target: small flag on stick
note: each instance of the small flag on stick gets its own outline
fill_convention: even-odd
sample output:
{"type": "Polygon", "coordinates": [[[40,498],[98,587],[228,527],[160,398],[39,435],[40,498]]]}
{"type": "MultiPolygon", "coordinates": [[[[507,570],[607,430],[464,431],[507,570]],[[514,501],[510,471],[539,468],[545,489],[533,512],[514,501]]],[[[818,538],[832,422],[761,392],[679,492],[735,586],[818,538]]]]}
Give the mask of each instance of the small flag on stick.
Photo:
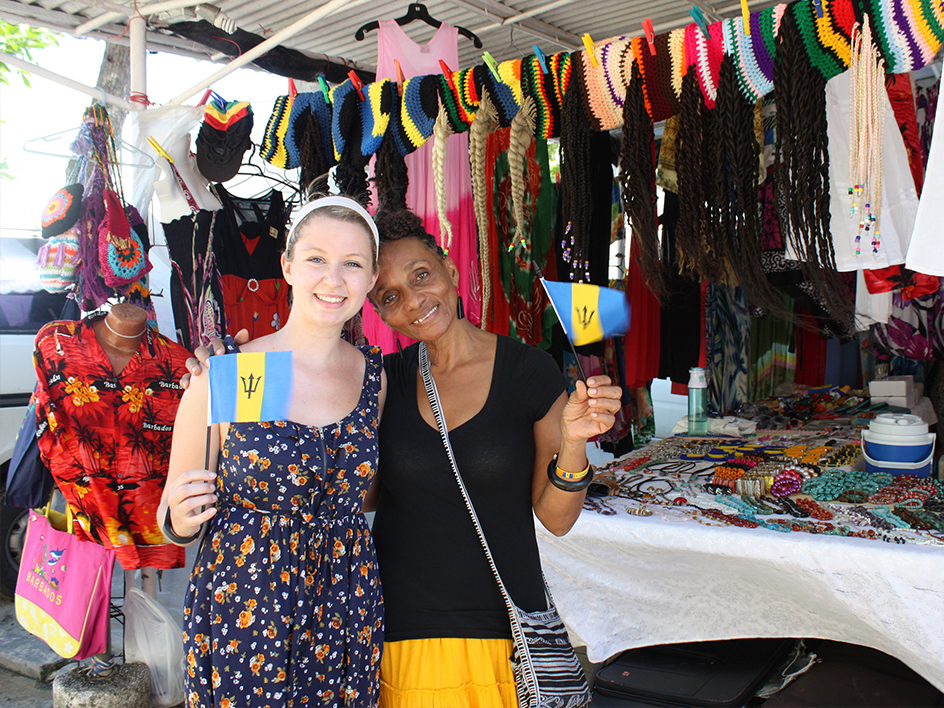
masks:
{"type": "Polygon", "coordinates": [[[214,356],[209,361],[209,388],[208,425],[226,422],[244,422],[286,420],[290,411],[293,377],[292,352],[252,352],[214,356]]]}
{"type": "Polygon", "coordinates": [[[623,291],[582,283],[564,283],[546,280],[542,276],[541,281],[566,334],[575,347],[600,341],[610,337],[622,335],[628,330],[630,322],[630,306],[623,291]]]}

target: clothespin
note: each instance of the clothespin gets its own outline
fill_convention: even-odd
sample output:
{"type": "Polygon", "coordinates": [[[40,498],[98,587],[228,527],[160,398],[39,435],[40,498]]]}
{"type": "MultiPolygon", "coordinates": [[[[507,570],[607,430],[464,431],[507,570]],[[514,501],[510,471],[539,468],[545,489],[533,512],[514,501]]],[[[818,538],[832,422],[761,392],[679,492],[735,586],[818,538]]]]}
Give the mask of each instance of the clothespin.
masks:
{"type": "Polygon", "coordinates": [[[500,76],[498,71],[498,67],[496,62],[489,52],[485,52],[482,56],[485,63],[491,72],[493,76],[496,81],[501,81],[500,76]]]}
{"type": "Polygon", "coordinates": [[[443,74],[451,90],[455,91],[455,87],[453,79],[453,74],[449,67],[443,60],[438,60],[443,74]]]}
{"type": "Polygon", "coordinates": [[[746,36],[750,36],[750,12],[748,6],[747,0],[740,0],[742,16],[742,20],[744,29],[744,33],[746,36]]]}
{"type": "Polygon", "coordinates": [[[535,55],[538,60],[542,70],[543,75],[548,73],[548,68],[547,64],[546,57],[540,48],[535,44],[533,48],[535,55]]]}
{"type": "Polygon", "coordinates": [[[365,101],[365,97],[362,91],[363,83],[357,75],[353,69],[348,72],[348,75],[357,92],[359,96],[361,101],[365,101]]]}
{"type": "Polygon", "coordinates": [[[212,89],[207,89],[203,96],[197,105],[201,106],[205,106],[205,105],[212,94],[213,93],[212,89]]]}
{"type": "Polygon", "coordinates": [[[147,141],[155,151],[158,155],[166,160],[170,163],[172,163],[175,161],[170,156],[153,137],[148,137],[147,141]]]}
{"type": "Polygon", "coordinates": [[[816,9],[817,17],[822,19],[824,16],[824,10],[822,0],[814,0],[814,4],[816,9]]]}
{"type": "Polygon", "coordinates": [[[588,55],[590,58],[592,66],[597,67],[600,65],[596,55],[595,45],[589,33],[585,33],[582,38],[588,55]]]}
{"type": "Polygon", "coordinates": [[[323,94],[326,104],[331,105],[330,91],[325,80],[323,76],[319,75],[317,78],[323,94]]]}
{"type": "Polygon", "coordinates": [[[654,57],[656,54],[656,49],[654,41],[654,32],[651,20],[650,18],[645,18],[642,23],[645,35],[649,48],[650,54],[654,57]]]}
{"type": "Polygon", "coordinates": [[[394,59],[395,66],[397,78],[396,80],[397,82],[398,92],[402,97],[403,93],[403,88],[405,80],[399,61],[396,59],[394,59]]]}
{"type": "Polygon", "coordinates": [[[288,79],[289,95],[294,98],[298,93],[296,86],[293,79],[290,76],[288,79]]]}
{"type": "Polygon", "coordinates": [[[710,39],[710,33],[707,21],[699,7],[697,5],[693,5],[692,9],[689,11],[694,21],[706,38],[710,39]]]}

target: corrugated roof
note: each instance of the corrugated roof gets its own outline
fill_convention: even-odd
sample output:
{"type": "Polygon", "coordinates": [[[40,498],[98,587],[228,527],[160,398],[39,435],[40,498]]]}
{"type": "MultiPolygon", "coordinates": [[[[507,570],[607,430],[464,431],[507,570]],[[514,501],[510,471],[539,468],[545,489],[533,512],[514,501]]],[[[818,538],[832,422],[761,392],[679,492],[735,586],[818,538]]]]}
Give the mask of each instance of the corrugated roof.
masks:
{"type": "MultiPolygon", "coordinates": [[[[489,51],[498,62],[531,54],[535,43],[547,54],[583,47],[581,36],[588,32],[596,42],[618,35],[643,35],[642,20],[650,18],[657,34],[690,23],[691,0],[626,1],[594,0],[439,0],[425,3],[428,13],[438,20],[469,29],[479,36],[484,46],[478,50],[470,40],[459,37],[460,68],[480,63],[483,51],[489,51]]],[[[362,42],[353,37],[358,28],[372,20],[398,18],[406,13],[408,2],[378,0],[352,0],[339,10],[282,44],[286,47],[299,50],[313,56],[371,71],[375,69],[377,52],[376,32],[368,34],[362,42]]],[[[77,27],[95,18],[107,19],[105,13],[121,0],[42,0],[32,3],[21,0],[0,0],[0,18],[73,34],[77,27]]],[[[325,3],[321,0],[219,0],[213,4],[242,29],[265,38],[325,3]]],[[[160,16],[149,24],[148,49],[206,57],[213,53],[196,43],[160,30],[160,16]]],[[[126,17],[113,17],[87,35],[127,44],[126,17]]],[[[713,6],[700,2],[701,9],[714,18],[739,16],[741,6],[736,2],[713,6]]],[[[420,44],[427,43],[436,30],[417,20],[404,28],[408,35],[420,44]]],[[[753,0],[748,3],[752,11],[776,4],[773,0],[753,0]]],[[[152,3],[138,1],[138,8],[152,3]]],[[[217,54],[216,60],[229,60],[217,54]]]]}

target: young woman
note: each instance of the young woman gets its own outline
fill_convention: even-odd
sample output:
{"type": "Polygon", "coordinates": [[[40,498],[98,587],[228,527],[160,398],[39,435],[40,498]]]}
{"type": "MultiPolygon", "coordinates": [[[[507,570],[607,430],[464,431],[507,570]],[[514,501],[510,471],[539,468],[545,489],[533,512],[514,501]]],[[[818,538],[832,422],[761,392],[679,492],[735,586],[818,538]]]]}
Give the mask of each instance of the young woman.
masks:
{"type": "Polygon", "coordinates": [[[355,348],[340,338],[342,327],[362,306],[376,279],[378,236],[373,220],[355,201],[341,197],[326,197],[303,206],[288,236],[281,267],[294,295],[291,312],[282,330],[241,346],[242,353],[291,351],[294,392],[287,420],[213,425],[209,469],[205,469],[208,376],[196,377],[183,398],[175,424],[169,474],[159,514],[169,539],[180,544],[192,543],[206,524],[185,603],[186,694],[189,708],[288,706],[368,706],[376,704],[383,629],[382,599],[372,539],[361,508],[378,462],[377,428],[386,390],[379,349],[355,348]]]}

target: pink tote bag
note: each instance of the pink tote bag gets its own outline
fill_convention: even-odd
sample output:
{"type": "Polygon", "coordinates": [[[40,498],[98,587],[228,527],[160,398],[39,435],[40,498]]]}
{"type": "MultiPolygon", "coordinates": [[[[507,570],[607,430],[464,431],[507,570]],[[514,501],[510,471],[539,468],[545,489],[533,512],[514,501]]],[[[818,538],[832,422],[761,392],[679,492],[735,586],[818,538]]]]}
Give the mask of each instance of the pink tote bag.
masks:
{"type": "Polygon", "coordinates": [[[15,594],[15,608],[17,620],[27,631],[43,640],[61,657],[79,660],[105,651],[108,643],[110,590],[115,557],[113,551],[93,542],[80,541],[74,534],[56,527],[70,528],[71,517],[48,511],[31,510],[21,560],[15,594]]]}

